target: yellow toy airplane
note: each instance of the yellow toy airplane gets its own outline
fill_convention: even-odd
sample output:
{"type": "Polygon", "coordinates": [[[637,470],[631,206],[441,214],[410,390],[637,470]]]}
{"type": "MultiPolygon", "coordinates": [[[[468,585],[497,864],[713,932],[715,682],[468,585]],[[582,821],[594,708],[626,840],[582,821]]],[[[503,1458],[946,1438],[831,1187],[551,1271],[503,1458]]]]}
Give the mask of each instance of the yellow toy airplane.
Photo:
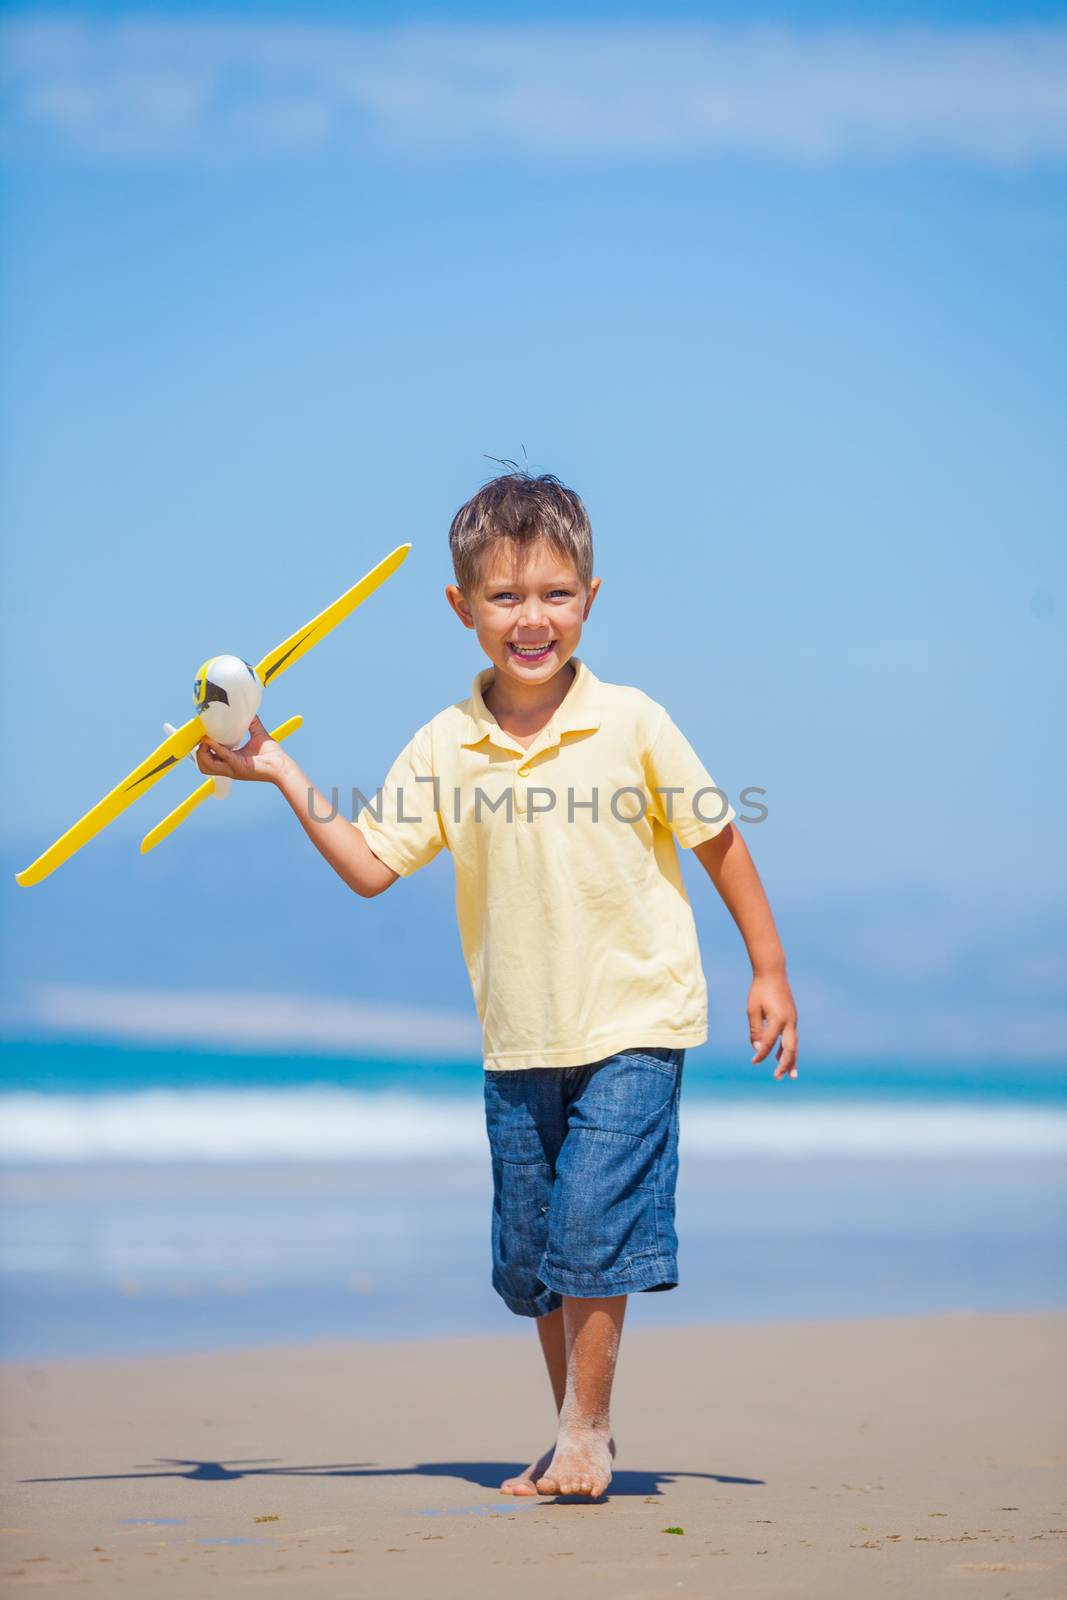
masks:
{"type": "MultiPolygon", "coordinates": [[[[235,656],[216,656],[202,664],[193,686],[197,714],[177,730],[166,724],[167,738],[115,788],[15,878],[22,887],[38,884],[66,861],[186,756],[190,756],[204,736],[233,749],[242,742],[261,702],[263,689],[317,644],[399,568],[412,548],[407,542],[398,547],[325,610],[267,654],[255,667],[235,656]]],[[[178,827],[208,795],[226,793],[230,780],[209,778],[143,838],[141,852],[146,853],[178,827]]],[[[277,740],[286,739],[303,724],[299,715],[280,725],[270,736],[277,740]]]]}

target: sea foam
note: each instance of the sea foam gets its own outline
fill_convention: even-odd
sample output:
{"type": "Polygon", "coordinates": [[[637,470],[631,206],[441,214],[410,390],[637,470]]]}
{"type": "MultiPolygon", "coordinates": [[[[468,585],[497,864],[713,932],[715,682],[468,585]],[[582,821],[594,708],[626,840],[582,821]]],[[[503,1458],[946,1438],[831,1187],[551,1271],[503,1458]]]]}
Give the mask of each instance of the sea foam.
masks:
{"type": "MultiPolygon", "coordinates": [[[[481,1097],[310,1088],[258,1090],[152,1090],[84,1095],[19,1092],[0,1095],[0,1160],[10,1163],[320,1161],[408,1161],[485,1156],[487,1148],[481,1097]]],[[[738,1098],[698,1099],[682,1107],[681,1151],[709,1155],[773,1155],[816,1158],[829,1155],[1067,1155],[1067,1111],[1039,1107],[926,1102],[785,1101],[786,1087],[778,1104],[738,1098]]]]}

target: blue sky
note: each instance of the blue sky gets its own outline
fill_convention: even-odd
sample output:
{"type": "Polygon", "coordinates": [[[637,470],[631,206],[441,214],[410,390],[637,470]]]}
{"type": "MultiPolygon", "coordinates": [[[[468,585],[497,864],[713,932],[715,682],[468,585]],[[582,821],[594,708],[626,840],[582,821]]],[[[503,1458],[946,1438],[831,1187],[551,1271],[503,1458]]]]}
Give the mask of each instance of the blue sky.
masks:
{"type": "MultiPolygon", "coordinates": [[[[415,545],[405,569],[339,634],[276,687],[270,713],[305,713],[299,756],[320,784],[374,786],[413,728],[467,689],[482,660],[444,604],[449,518],[501,456],[520,456],[576,486],[592,512],[602,589],[580,652],[602,678],[638,684],[666,704],[725,788],[766,787],[771,816],[747,837],[788,926],[825,1038],[876,1037],[903,1005],[927,1016],[911,1044],[938,1049],[981,1010],[980,1036],[1062,1052],[1063,903],[1064,315],[1067,19],[1061,6],[566,7],[155,7],[132,23],[120,7],[9,9],[1,108],[5,250],[0,286],[3,392],[5,862],[22,866],[152,747],[162,722],[187,716],[194,667],[219,649],[258,657],[405,538],[415,545]]],[[[140,834],[184,791],[178,777],[97,842],[111,908],[102,916],[100,867],[78,858],[41,889],[8,895],[4,1004],[16,1016],[36,983],[183,984],[181,940],[199,926],[213,885],[239,934],[248,876],[276,855],[309,879],[327,869],[294,851],[274,794],[242,791],[171,841],[172,867],[138,860],[140,834]],[[163,873],[176,943],[156,965],[120,931],[143,919],[151,871],[163,873]],[[111,927],[93,952],[53,930],[93,927],[111,927]]],[[[299,948],[271,982],[364,998],[383,992],[380,951],[355,976],[299,948]]],[[[420,984],[390,998],[470,1006],[430,939],[420,984]]],[[[400,895],[443,930],[449,869],[443,887],[393,889],[388,918],[404,917],[400,895]]],[[[700,913],[732,994],[736,939],[713,907],[700,913]]],[[[351,908],[320,885],[329,913],[344,930],[351,908]]],[[[254,990],[253,961],[232,980],[254,990]]]]}

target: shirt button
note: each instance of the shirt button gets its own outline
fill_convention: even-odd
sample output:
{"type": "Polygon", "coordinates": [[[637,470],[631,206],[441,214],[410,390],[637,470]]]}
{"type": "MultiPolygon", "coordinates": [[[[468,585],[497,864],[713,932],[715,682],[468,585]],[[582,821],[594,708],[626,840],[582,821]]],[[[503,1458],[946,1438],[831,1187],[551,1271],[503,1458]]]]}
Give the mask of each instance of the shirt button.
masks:
{"type": "Polygon", "coordinates": [[[523,765],[518,770],[519,776],[525,777],[529,775],[530,769],[529,765],[523,765]]]}

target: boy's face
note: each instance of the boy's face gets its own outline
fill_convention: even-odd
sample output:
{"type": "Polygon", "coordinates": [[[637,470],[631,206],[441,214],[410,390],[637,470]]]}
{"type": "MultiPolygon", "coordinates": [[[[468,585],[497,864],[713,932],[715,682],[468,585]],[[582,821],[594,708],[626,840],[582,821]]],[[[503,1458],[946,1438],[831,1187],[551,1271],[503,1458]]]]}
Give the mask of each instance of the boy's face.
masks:
{"type": "Polygon", "coordinates": [[[593,577],[588,591],[582,586],[572,563],[553,551],[543,539],[528,547],[524,567],[518,569],[512,544],[502,539],[487,555],[473,595],[466,595],[452,584],[445,591],[450,604],[467,627],[475,630],[480,644],[497,671],[518,684],[530,686],[546,683],[565,665],[578,646],[583,626],[601,582],[593,577]]]}

